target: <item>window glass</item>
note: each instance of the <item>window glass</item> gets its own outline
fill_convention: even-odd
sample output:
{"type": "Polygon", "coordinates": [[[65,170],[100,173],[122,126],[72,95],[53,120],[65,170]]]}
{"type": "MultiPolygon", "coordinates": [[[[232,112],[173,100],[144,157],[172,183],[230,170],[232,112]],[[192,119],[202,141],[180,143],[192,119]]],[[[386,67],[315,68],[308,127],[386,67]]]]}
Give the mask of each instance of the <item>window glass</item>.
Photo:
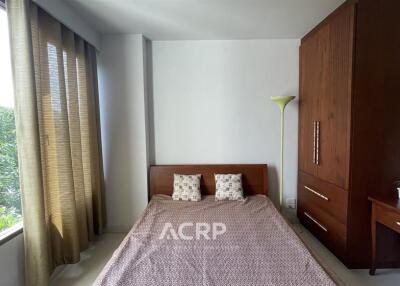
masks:
{"type": "Polygon", "coordinates": [[[14,114],[14,99],[12,78],[11,61],[8,31],[8,23],[6,11],[0,7],[0,236],[4,235],[7,231],[16,226],[20,223],[22,219],[19,180],[17,151],[16,140],[15,119],[14,114]]]}

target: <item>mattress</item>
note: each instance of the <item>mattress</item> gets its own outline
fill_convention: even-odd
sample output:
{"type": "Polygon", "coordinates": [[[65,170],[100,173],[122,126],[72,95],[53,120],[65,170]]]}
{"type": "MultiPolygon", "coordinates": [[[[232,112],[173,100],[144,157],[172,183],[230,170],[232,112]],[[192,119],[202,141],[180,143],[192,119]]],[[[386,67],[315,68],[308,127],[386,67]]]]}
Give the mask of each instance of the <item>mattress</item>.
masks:
{"type": "Polygon", "coordinates": [[[336,285],[330,277],[319,264],[266,196],[260,195],[247,197],[244,201],[215,201],[214,196],[206,196],[199,202],[173,201],[168,195],[154,195],[144,213],[125,238],[96,280],[93,285],[117,285],[121,286],[134,285],[185,285],[252,285],[336,285]]]}

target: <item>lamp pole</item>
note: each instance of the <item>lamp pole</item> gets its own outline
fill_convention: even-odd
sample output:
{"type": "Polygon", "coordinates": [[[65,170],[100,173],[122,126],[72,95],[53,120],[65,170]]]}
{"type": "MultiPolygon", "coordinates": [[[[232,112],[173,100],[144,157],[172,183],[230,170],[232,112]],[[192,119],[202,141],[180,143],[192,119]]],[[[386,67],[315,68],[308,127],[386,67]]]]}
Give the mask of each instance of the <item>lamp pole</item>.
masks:
{"type": "Polygon", "coordinates": [[[282,210],[283,192],[284,176],[283,176],[284,154],[284,111],[286,106],[289,102],[295,98],[294,96],[274,96],[270,99],[274,102],[279,106],[281,113],[281,128],[280,132],[281,132],[280,137],[281,141],[280,150],[280,169],[279,188],[279,209],[282,210]]]}

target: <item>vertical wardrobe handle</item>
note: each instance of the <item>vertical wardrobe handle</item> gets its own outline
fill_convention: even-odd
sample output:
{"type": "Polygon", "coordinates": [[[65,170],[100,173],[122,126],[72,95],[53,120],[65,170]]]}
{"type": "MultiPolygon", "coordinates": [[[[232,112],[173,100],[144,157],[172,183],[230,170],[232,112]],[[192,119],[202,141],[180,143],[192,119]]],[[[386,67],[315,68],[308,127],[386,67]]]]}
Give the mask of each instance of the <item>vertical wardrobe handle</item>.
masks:
{"type": "Polygon", "coordinates": [[[313,164],[316,164],[316,121],[313,121],[313,164]]]}
{"type": "Polygon", "coordinates": [[[319,165],[320,151],[320,122],[318,121],[316,121],[316,145],[315,158],[316,156],[315,163],[317,165],[319,165]]]}

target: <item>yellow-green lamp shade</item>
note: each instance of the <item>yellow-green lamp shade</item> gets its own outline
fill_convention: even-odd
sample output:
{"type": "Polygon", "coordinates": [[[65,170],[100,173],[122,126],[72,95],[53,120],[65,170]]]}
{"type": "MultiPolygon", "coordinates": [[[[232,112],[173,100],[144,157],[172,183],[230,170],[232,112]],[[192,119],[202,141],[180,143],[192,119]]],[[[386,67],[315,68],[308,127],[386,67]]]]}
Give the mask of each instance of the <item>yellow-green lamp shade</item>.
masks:
{"type": "Polygon", "coordinates": [[[273,101],[282,109],[280,110],[284,110],[285,106],[292,100],[296,97],[294,96],[272,96],[271,99],[273,101]]]}

